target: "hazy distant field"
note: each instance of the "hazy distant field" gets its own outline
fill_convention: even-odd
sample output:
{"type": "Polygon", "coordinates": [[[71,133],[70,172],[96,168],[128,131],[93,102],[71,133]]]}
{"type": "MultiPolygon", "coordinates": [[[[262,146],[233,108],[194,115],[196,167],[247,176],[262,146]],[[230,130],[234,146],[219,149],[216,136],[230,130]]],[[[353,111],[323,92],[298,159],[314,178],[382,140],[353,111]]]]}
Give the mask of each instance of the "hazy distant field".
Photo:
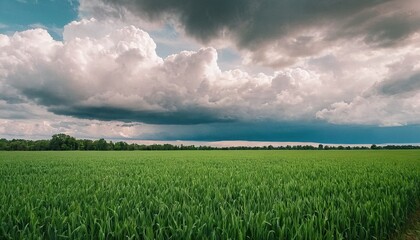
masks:
{"type": "Polygon", "coordinates": [[[420,151],[378,151],[369,150],[365,151],[212,151],[120,152],[0,152],[0,239],[36,238],[149,239],[248,239],[386,239],[398,229],[415,209],[420,199],[420,151]]]}

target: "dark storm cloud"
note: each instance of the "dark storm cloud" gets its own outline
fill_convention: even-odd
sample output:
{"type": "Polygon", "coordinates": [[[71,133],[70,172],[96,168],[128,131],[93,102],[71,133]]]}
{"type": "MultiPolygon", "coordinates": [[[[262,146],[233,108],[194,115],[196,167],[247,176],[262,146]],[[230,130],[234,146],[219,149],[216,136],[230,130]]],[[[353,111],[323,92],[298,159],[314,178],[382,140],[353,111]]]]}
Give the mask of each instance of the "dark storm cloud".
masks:
{"type": "Polygon", "coordinates": [[[7,93],[3,95],[0,95],[0,100],[2,100],[10,104],[15,104],[22,103],[26,102],[24,97],[16,94],[15,95],[7,94],[7,93]]]}
{"type": "Polygon", "coordinates": [[[22,89],[22,93],[28,98],[33,100],[38,103],[45,106],[51,106],[58,105],[71,104],[71,102],[68,98],[67,100],[65,95],[71,95],[71,93],[70,92],[64,93],[64,90],[58,91],[53,91],[47,87],[42,88],[38,88],[32,87],[34,88],[26,88],[22,89]]]}
{"type": "Polygon", "coordinates": [[[180,0],[129,0],[125,1],[109,0],[101,0],[117,9],[124,8],[141,17],[146,17],[150,20],[162,19],[167,16],[175,16],[183,26],[188,34],[204,42],[222,36],[226,31],[234,37],[242,48],[257,49],[265,43],[281,38],[292,33],[301,32],[298,36],[305,37],[305,31],[308,27],[331,26],[324,39],[332,40],[336,38],[362,36],[367,43],[379,45],[390,44],[403,39],[419,29],[418,6],[414,0],[321,0],[317,1],[309,0],[180,0]]]}
{"type": "Polygon", "coordinates": [[[376,43],[383,46],[391,46],[397,43],[402,40],[408,36],[412,33],[419,29],[420,23],[420,18],[413,22],[408,15],[398,15],[391,17],[385,18],[369,27],[368,28],[368,32],[364,40],[370,43],[376,43]]]}
{"type": "Polygon", "coordinates": [[[420,90],[420,72],[416,72],[418,73],[413,74],[408,77],[396,79],[388,80],[386,80],[374,86],[377,90],[378,88],[379,93],[386,95],[392,95],[403,94],[418,93],[420,90]]]}
{"type": "Polygon", "coordinates": [[[350,38],[356,36],[361,36],[366,43],[378,47],[389,47],[403,43],[404,40],[412,34],[420,30],[420,19],[418,11],[420,10],[420,6],[412,0],[403,0],[401,1],[389,1],[388,3],[365,9],[344,20],[337,20],[342,23],[339,28],[332,31],[328,39],[333,40],[341,38],[350,38]]]}
{"type": "Polygon", "coordinates": [[[138,122],[153,124],[176,125],[186,125],[203,124],[219,122],[232,122],[234,120],[226,116],[222,116],[211,109],[202,109],[192,108],[183,110],[159,112],[157,111],[149,111],[143,110],[139,111],[128,109],[109,107],[53,107],[48,110],[56,114],[65,115],[85,119],[91,119],[107,121],[138,122]]]}

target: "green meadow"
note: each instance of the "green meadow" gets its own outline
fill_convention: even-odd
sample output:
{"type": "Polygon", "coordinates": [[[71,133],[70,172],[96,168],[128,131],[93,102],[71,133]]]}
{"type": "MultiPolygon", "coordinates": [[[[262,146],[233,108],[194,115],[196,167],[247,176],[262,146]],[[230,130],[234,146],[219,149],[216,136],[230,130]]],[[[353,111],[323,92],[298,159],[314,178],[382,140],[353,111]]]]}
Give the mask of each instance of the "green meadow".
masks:
{"type": "Polygon", "coordinates": [[[397,234],[420,205],[420,150],[313,151],[259,151],[137,151],[115,152],[0,152],[0,239],[388,239],[397,234]]]}

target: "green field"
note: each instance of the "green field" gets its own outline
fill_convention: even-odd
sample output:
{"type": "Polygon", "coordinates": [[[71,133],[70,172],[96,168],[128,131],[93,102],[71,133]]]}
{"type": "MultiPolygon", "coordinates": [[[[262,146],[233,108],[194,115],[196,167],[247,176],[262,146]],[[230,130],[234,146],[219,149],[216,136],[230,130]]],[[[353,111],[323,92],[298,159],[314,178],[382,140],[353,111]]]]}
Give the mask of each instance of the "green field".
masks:
{"type": "Polygon", "coordinates": [[[387,239],[395,234],[419,206],[420,194],[420,150],[386,151],[362,151],[178,151],[148,152],[144,151],[124,152],[0,152],[0,239],[210,239],[387,239]]]}

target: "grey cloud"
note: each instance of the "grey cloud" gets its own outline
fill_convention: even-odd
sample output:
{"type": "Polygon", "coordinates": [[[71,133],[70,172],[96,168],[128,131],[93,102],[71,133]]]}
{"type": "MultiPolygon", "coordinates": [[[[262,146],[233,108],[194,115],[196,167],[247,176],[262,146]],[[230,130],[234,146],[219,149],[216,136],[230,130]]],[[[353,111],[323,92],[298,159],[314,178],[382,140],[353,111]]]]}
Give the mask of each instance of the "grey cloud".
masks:
{"type": "Polygon", "coordinates": [[[91,119],[106,121],[120,121],[129,123],[132,122],[140,122],[148,124],[179,125],[185,125],[204,124],[218,122],[233,122],[234,120],[228,116],[224,116],[215,112],[213,109],[200,109],[194,108],[182,110],[162,112],[154,111],[147,111],[145,110],[139,111],[128,109],[109,107],[53,107],[48,110],[56,114],[65,115],[85,119],[91,119]]]}
{"type": "Polygon", "coordinates": [[[414,33],[420,31],[420,18],[418,12],[420,9],[420,5],[413,0],[404,0],[402,1],[392,1],[361,11],[346,21],[339,21],[339,27],[332,31],[331,30],[327,40],[336,40],[342,38],[363,37],[364,42],[374,47],[388,47],[403,44],[405,39],[406,39],[414,33]]]}
{"type": "Polygon", "coordinates": [[[19,92],[12,88],[8,87],[2,87],[0,84],[0,101],[2,100],[9,104],[17,104],[26,102],[25,97],[19,94],[19,92]]]}
{"type": "Polygon", "coordinates": [[[12,102],[8,101],[0,100],[0,119],[14,119],[12,120],[21,119],[34,119],[41,118],[41,116],[43,116],[48,115],[48,111],[43,108],[37,105],[31,103],[19,102],[12,102]]]}
{"type": "Polygon", "coordinates": [[[244,17],[258,8],[253,5],[258,5],[249,0],[234,0],[228,1],[220,0],[210,1],[176,0],[172,1],[158,0],[154,1],[150,0],[130,1],[120,2],[122,1],[104,0],[103,2],[110,4],[122,11],[122,7],[139,15],[146,16],[151,20],[159,20],[166,15],[171,14],[176,15],[184,26],[188,33],[204,41],[208,41],[215,36],[220,35],[224,27],[232,28],[241,27],[246,19],[244,17]]]}
{"type": "MultiPolygon", "coordinates": [[[[54,91],[54,89],[50,89],[46,87],[42,88],[26,88],[22,89],[22,94],[28,98],[42,105],[47,106],[69,104],[71,103],[71,101],[67,99],[63,95],[64,90],[60,91],[54,91]]],[[[71,93],[67,92],[66,94],[68,95],[71,93]]]]}
{"type": "Polygon", "coordinates": [[[407,77],[388,80],[386,80],[380,83],[375,85],[374,88],[376,90],[380,93],[384,95],[393,95],[410,94],[415,93],[420,91],[420,72],[417,72],[407,77]]]}
{"type": "Polygon", "coordinates": [[[385,46],[393,45],[404,39],[414,32],[419,29],[420,25],[420,17],[413,22],[408,16],[402,15],[401,16],[397,15],[383,19],[381,21],[374,24],[368,28],[369,31],[365,39],[368,42],[376,43],[385,46]]]}
{"type": "MultiPolygon", "coordinates": [[[[306,0],[215,0],[129,0],[125,1],[109,0],[102,0],[102,2],[119,9],[127,10],[141,17],[145,17],[152,21],[161,20],[168,16],[175,16],[185,29],[186,33],[204,42],[230,34],[237,42],[240,48],[256,51],[274,42],[289,45],[285,54],[292,58],[315,53],[328,46],[330,41],[346,38],[360,37],[373,46],[383,46],[398,42],[420,29],[420,20],[418,16],[419,5],[413,0],[402,0],[398,1],[388,0],[322,0],[318,1],[306,0]],[[318,39],[313,39],[307,34],[307,30],[328,26],[327,31],[318,39]],[[282,39],[290,35],[297,40],[295,46],[282,39]],[[302,46],[306,50],[301,52],[302,46]]],[[[285,59],[283,65],[294,61],[285,59]]]]}

